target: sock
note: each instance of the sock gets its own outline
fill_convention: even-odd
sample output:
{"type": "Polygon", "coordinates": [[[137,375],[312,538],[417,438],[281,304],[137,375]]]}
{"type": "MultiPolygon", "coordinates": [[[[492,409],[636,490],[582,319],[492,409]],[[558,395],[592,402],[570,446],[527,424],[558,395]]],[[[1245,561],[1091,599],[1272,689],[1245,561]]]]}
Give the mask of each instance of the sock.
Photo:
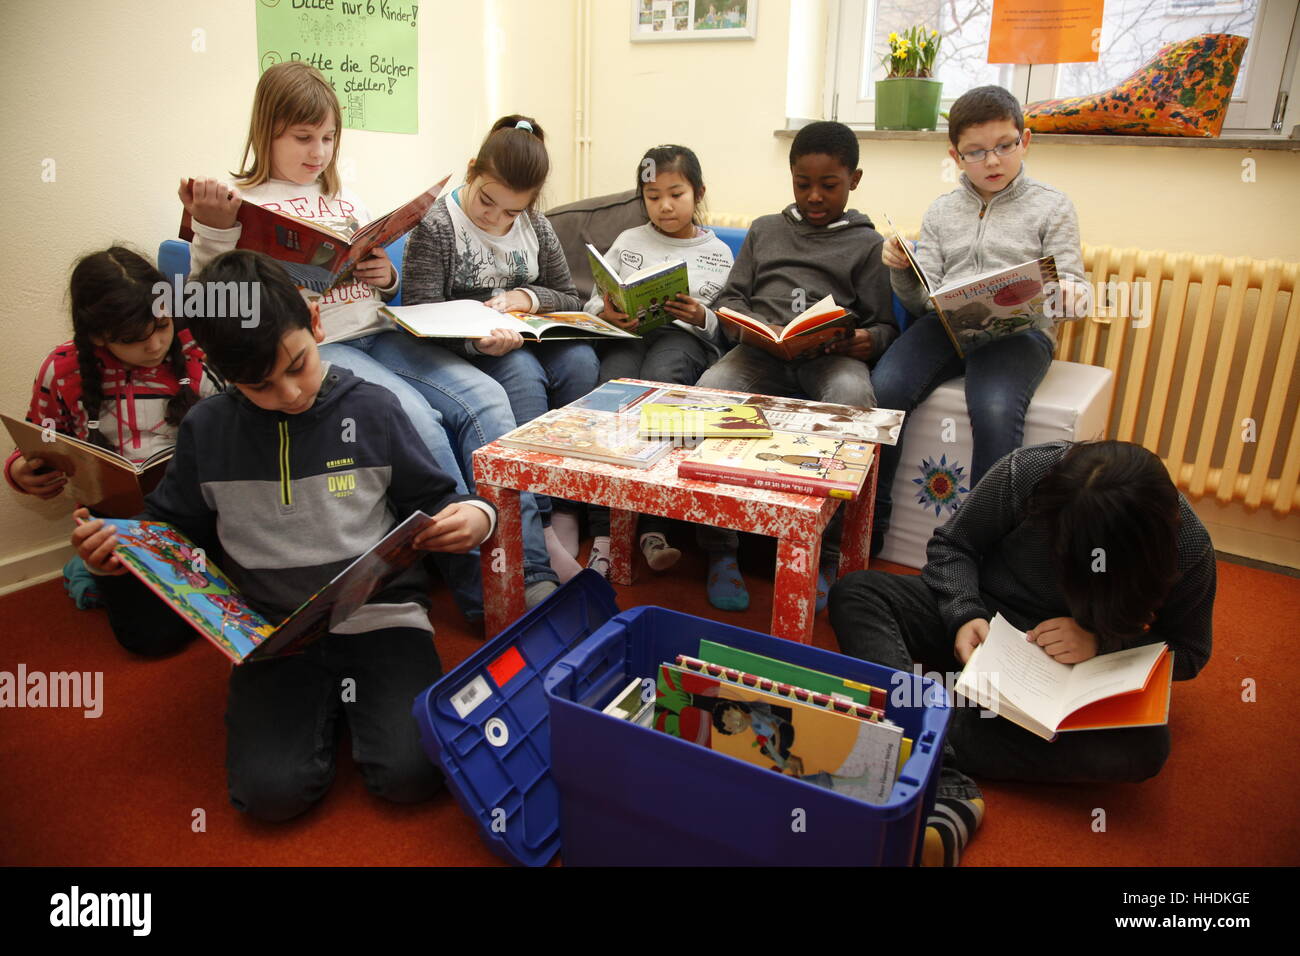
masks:
{"type": "Polygon", "coordinates": [[[553,528],[548,526],[543,530],[551,566],[559,579],[560,583],[565,583],[580,572],[582,568],[559,540],[553,528]]]}
{"type": "Polygon", "coordinates": [[[663,571],[669,569],[677,563],[681,556],[680,550],[669,546],[667,540],[663,534],[656,532],[649,532],[641,535],[639,541],[641,550],[650,568],[655,571],[663,571]]]}
{"type": "Polygon", "coordinates": [[[525,603],[527,608],[531,609],[543,601],[558,588],[556,582],[549,580],[541,580],[525,587],[525,603]]]}
{"type": "Polygon", "coordinates": [[[828,566],[823,562],[818,575],[815,605],[815,613],[819,613],[826,607],[830,590],[836,580],[838,567],[837,563],[828,566]]]}
{"type": "Polygon", "coordinates": [[[610,565],[610,536],[595,536],[587,561],[587,568],[594,570],[608,580],[610,565]]]}
{"type": "Polygon", "coordinates": [[[569,555],[575,559],[578,557],[580,541],[578,516],[572,512],[555,509],[551,514],[551,526],[554,530],[556,536],[569,555]]]}
{"type": "Polygon", "coordinates": [[[707,585],[707,592],[710,603],[718,609],[736,611],[746,610],[749,605],[749,595],[738,568],[738,554],[733,551],[720,551],[708,553],[709,563],[707,585]]]}
{"type": "Polygon", "coordinates": [[[982,821],[985,805],[984,799],[963,800],[959,798],[937,797],[932,815],[927,820],[922,857],[922,866],[957,866],[961,853],[982,821]]]}

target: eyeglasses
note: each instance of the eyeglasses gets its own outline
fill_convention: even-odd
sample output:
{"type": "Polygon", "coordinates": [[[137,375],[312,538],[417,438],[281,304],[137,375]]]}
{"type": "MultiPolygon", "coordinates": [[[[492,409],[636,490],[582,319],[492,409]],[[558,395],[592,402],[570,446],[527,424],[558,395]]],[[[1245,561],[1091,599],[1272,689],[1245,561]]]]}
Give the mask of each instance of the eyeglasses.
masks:
{"type": "Polygon", "coordinates": [[[1014,141],[997,145],[993,150],[978,149],[965,153],[957,153],[963,161],[976,164],[985,162],[990,152],[996,153],[997,157],[1006,157],[1015,151],[1020,145],[1023,137],[1017,137],[1014,141]]]}

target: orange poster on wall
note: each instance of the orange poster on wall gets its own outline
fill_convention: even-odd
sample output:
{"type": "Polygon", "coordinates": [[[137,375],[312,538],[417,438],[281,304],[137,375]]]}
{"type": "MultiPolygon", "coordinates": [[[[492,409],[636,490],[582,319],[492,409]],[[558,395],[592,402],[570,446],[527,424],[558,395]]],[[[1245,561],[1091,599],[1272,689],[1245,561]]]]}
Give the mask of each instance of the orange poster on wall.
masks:
{"type": "Polygon", "coordinates": [[[1028,64],[1094,62],[1098,60],[1104,0],[994,0],[988,55],[988,63],[1028,64]]]}

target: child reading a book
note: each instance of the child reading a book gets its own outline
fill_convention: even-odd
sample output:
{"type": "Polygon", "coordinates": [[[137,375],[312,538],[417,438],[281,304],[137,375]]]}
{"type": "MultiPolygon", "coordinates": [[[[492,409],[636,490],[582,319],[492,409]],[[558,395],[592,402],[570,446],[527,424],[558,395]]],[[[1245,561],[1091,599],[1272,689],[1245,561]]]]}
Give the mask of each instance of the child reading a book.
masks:
{"type": "MultiPolygon", "coordinates": [[[[262,74],[257,89],[237,188],[209,179],[181,181],[180,198],[194,219],[193,269],[200,270],[218,254],[236,247],[243,230],[236,217],[242,199],[350,234],[372,218],[366,206],[341,180],[336,164],[342,128],[341,110],[332,86],[318,70],[299,60],[275,65],[262,74]]],[[[326,336],[321,352],[326,359],[392,391],[440,467],[455,478],[462,493],[472,489],[472,451],[516,426],[504,391],[494,380],[446,349],[414,340],[379,312],[384,300],[396,294],[399,276],[382,247],[356,266],[353,280],[320,296],[322,326],[326,336]]],[[[544,561],[540,527],[532,500],[526,495],[521,503],[525,539],[527,600],[530,607],[555,588],[555,574],[544,561]]],[[[434,560],[467,617],[478,620],[483,615],[478,556],[438,554],[434,560]]]]}
{"type": "MultiPolygon", "coordinates": [[[[1216,578],[1215,555],[1209,536],[1155,454],[1134,443],[1105,441],[1075,444],[1060,442],[1017,449],[998,461],[928,544],[929,560],[919,577],[864,570],[844,577],[831,591],[830,615],[842,652],[907,672],[916,660],[927,670],[958,672],[988,633],[990,619],[998,612],[1060,663],[1073,664],[1128,647],[1164,641],[1174,653],[1173,679],[1193,679],[1209,659],[1216,578]]],[[[954,864],[984,814],[982,793],[969,776],[1046,782],[1139,781],[1158,774],[1170,750],[1167,725],[1065,733],[1051,743],[1005,719],[981,719],[975,707],[958,707],[953,712],[935,810],[926,832],[926,861],[954,864]]]]}
{"type": "MultiPolygon", "coordinates": [[[[725,288],[711,307],[728,307],[779,329],[811,304],[829,295],[854,318],[853,336],[829,343],[823,353],[791,363],[745,343],[738,345],[702,375],[698,386],[794,397],[861,407],[876,405],[870,368],[898,334],[887,270],[880,261],[883,240],[867,216],[844,207],[862,177],[856,136],[848,127],[836,122],[813,122],[799,131],[788,154],[795,202],[779,214],[760,217],[750,227],[725,288]]],[[[734,531],[709,532],[709,597],[716,608],[745,609],[749,596],[737,566],[738,537],[734,531]]],[[[838,511],[824,533],[817,604],[820,611],[838,562],[841,515],[838,511]]]]}
{"type": "MultiPolygon", "coordinates": [[[[957,99],[949,114],[949,155],[963,170],[959,187],[933,202],[924,215],[916,256],[928,278],[936,287],[1049,255],[1054,256],[1063,295],[1068,295],[1071,307],[1061,310],[1073,317],[1079,310],[1084,272],[1076,213],[1070,199],[1057,189],[1026,177],[1023,161],[1032,139],[1015,96],[1000,86],[974,88],[957,99]]],[[[1052,330],[1032,329],[992,341],[960,358],[895,236],[882,251],[894,290],[909,312],[919,316],[875,367],[873,375],[879,406],[911,412],[941,383],[964,373],[966,397],[973,435],[972,481],[977,483],[996,460],[1021,444],[1028,404],[1050,365],[1055,344],[1052,330]]],[[[882,446],[871,554],[878,554],[890,524],[893,482],[901,456],[902,437],[895,446],[882,446]]]]}
{"type": "MultiPolygon", "coordinates": [[[[440,198],[410,236],[404,260],[403,297],[407,305],[463,299],[476,299],[501,312],[516,311],[539,313],[580,310],[581,304],[559,241],[547,218],[536,210],[536,201],[551,168],[542,129],[533,118],[511,114],[496,121],[467,168],[465,185],[440,198]]],[[[595,388],[600,364],[591,345],[581,341],[536,342],[525,348],[522,335],[500,328],[488,337],[459,342],[471,362],[503,385],[518,425],[526,424],[551,408],[565,405],[595,388]]],[[[562,544],[551,524],[551,501],[546,496],[537,496],[552,565],[563,581],[578,573],[576,520],[567,518],[571,548],[562,544]]]]}
{"type": "MultiPolygon", "coordinates": [[[[179,422],[199,399],[220,389],[188,331],[176,329],[156,286],[166,279],[150,262],[131,250],[116,246],[84,256],[74,267],[69,285],[74,338],[54,349],[39,368],[26,421],[98,445],[138,463],[175,444],[179,422]]],[[[5,477],[14,490],[48,500],[61,494],[68,476],[47,468],[40,458],[26,459],[15,450],[5,463],[5,477]]],[[[115,636],[123,646],[137,654],[162,654],[177,646],[113,620],[115,636]]],[[[84,566],[76,558],[64,569],[71,590],[84,590],[84,566]]],[[[95,590],[102,592],[104,582],[96,582],[95,590]]]]}
{"type": "MultiPolygon", "coordinates": [[[[637,164],[636,183],[650,223],[623,231],[604,256],[624,279],[640,269],[668,261],[685,261],[690,291],[662,304],[674,321],[653,329],[637,340],[601,342],[596,346],[601,358],[599,382],[628,377],[681,385],[693,385],[729,345],[721,333],[716,315],[707,305],[722,291],[733,261],[730,248],[699,222],[705,188],[700,163],[694,151],[679,145],[651,147],[637,164]]],[[[639,541],[643,555],[652,570],[667,570],[680,558],[680,551],[667,543],[668,519],[649,515],[641,517],[639,541]]],[[[587,565],[607,577],[610,563],[609,509],[590,505],[587,525],[594,539],[587,565]]],[[[608,296],[597,290],[585,309],[622,328],[634,331],[639,321],[618,310],[608,296]]]]}
{"type": "MultiPolygon", "coordinates": [[[[148,496],[145,517],[174,525],[213,557],[252,606],[272,622],[280,621],[417,509],[433,517],[413,543],[418,548],[466,553],[489,535],[496,517],[488,503],[457,492],[455,480],[436,465],[392,393],[320,358],[317,345],[324,337],[317,304],[307,305],[285,271],[269,257],[242,249],[219,256],[196,278],[200,283],[260,282],[260,322],[250,329],[227,317],[206,315],[193,320],[194,335],[233,387],[195,409],[182,425],[174,461],[159,487],[148,496]]],[[[436,772],[420,748],[410,702],[442,674],[429,622],[428,578],[418,562],[302,653],[238,666],[231,671],[226,719],[228,783],[233,806],[258,819],[279,822],[303,812],[324,794],[333,779],[338,718],[350,724],[353,751],[370,791],[401,804],[427,799],[439,784],[436,772]],[[340,693],[350,680],[356,694],[340,693]]],[[[73,543],[94,572],[121,575],[113,526],[87,520],[73,533],[73,543]]],[[[148,617],[161,602],[145,603],[143,585],[132,610],[148,617]]],[[[180,615],[171,612],[172,628],[190,627],[180,615]]]]}

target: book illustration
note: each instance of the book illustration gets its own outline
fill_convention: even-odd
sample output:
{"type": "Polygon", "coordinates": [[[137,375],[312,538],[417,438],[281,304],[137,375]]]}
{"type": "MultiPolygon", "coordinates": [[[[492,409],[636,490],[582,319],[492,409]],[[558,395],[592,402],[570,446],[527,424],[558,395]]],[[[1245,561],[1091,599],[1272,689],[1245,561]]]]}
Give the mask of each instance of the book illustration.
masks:
{"type": "Polygon", "coordinates": [[[665,455],[673,447],[668,441],[646,441],[637,437],[635,424],[622,415],[569,406],[548,412],[498,439],[504,445],[531,451],[593,460],[639,468],[649,467],[665,455]]]}
{"type": "Polygon", "coordinates": [[[904,411],[878,408],[862,408],[783,397],[756,394],[746,399],[745,403],[761,408],[769,424],[778,431],[809,433],[823,436],[892,445],[897,443],[905,415],[904,411]]]}
{"type": "Polygon", "coordinates": [[[601,292],[606,294],[619,311],[638,319],[636,334],[642,335],[673,320],[673,316],[664,308],[664,304],[679,294],[689,295],[689,283],[687,266],[684,260],[672,260],[639,269],[623,279],[618,278],[618,271],[589,242],[586,247],[594,280],[601,292]]]}
{"type": "Polygon", "coordinates": [[[651,402],[640,405],[640,424],[638,436],[647,440],[670,439],[701,439],[713,437],[762,438],[770,437],[772,432],[761,410],[757,406],[732,404],[711,405],[679,404],[651,402]]]}
{"type": "Polygon", "coordinates": [[[585,312],[557,312],[540,315],[521,312],[508,313],[536,332],[539,339],[544,336],[548,339],[577,338],[594,336],[635,337],[633,334],[614,326],[595,316],[585,312]],[[549,331],[557,334],[547,335],[549,331]]]}
{"type": "Polygon", "coordinates": [[[832,694],[813,691],[803,687],[763,677],[734,668],[680,654],[676,658],[676,664],[684,669],[716,678],[731,684],[753,688],[827,710],[865,720],[881,720],[885,717],[883,709],[832,694]]]}
{"type": "Polygon", "coordinates": [[[637,337],[585,312],[560,312],[541,315],[519,312],[502,313],[476,300],[454,300],[418,305],[381,307],[380,312],[406,331],[419,337],[448,338],[483,338],[499,328],[512,329],[530,341],[599,338],[603,337],[633,339],[637,337]]]}
{"type": "Polygon", "coordinates": [[[886,690],[725,645],[702,639],[699,646],[698,657],[718,665],[746,672],[776,681],[799,686],[836,697],[842,697],[884,711],[889,694],[886,690]]]}
{"type": "Polygon", "coordinates": [[[774,431],[770,439],[707,439],[678,465],[679,477],[724,482],[791,492],[853,499],[860,492],[871,465],[875,446],[870,443],[825,438],[813,435],[774,431]]]}
{"type": "Polygon", "coordinates": [[[853,335],[854,319],[841,307],[837,306],[831,296],[827,296],[797,316],[780,330],[775,330],[768,324],[725,307],[716,310],[716,314],[732,332],[738,335],[741,342],[764,350],[788,361],[808,358],[824,353],[827,344],[853,335]]]}
{"type": "Polygon", "coordinates": [[[658,671],[654,726],[659,730],[768,770],[772,770],[868,803],[886,803],[896,776],[903,729],[887,721],[862,720],[724,681],[670,664],[661,664],[658,671]]]}

